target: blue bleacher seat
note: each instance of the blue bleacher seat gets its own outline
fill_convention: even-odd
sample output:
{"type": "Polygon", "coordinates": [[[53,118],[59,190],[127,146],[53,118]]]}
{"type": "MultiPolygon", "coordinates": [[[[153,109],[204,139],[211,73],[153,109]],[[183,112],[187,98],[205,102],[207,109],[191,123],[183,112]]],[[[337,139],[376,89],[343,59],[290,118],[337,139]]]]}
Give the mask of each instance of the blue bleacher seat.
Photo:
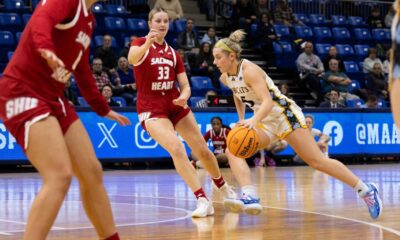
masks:
{"type": "Polygon", "coordinates": [[[179,19],[174,21],[175,25],[175,28],[178,34],[179,33],[185,31],[186,27],[186,19],[179,19]]]}
{"type": "Polygon", "coordinates": [[[366,27],[367,25],[364,21],[362,17],[358,16],[349,16],[348,18],[348,22],[350,26],[354,27],[358,27],[358,28],[362,27],[366,27]]]}
{"type": "Polygon", "coordinates": [[[22,17],[24,25],[25,26],[28,22],[32,15],[33,14],[25,13],[27,14],[23,14],[22,17]]]}
{"type": "Polygon", "coordinates": [[[16,13],[0,13],[0,29],[2,30],[6,30],[14,32],[22,30],[22,27],[21,20],[18,14],[16,13]]]}
{"type": "Polygon", "coordinates": [[[0,31],[0,46],[3,47],[7,46],[10,47],[14,47],[15,45],[15,43],[14,38],[12,33],[8,31],[0,31]]]}
{"type": "Polygon", "coordinates": [[[355,73],[360,72],[359,67],[357,63],[353,61],[344,61],[345,70],[347,70],[344,72],[349,73],[355,73]]]}
{"type": "Polygon", "coordinates": [[[386,29],[378,28],[376,29],[372,29],[371,34],[372,32],[373,40],[377,43],[390,43],[391,41],[391,33],[389,29],[386,29]]]}
{"type": "Polygon", "coordinates": [[[344,27],[333,27],[332,30],[333,36],[336,43],[348,43],[352,42],[352,37],[351,39],[350,33],[348,29],[344,27]]]}
{"type": "Polygon", "coordinates": [[[364,102],[362,99],[354,99],[352,100],[346,100],[346,106],[349,108],[360,108],[362,104],[363,106],[364,102]]]}
{"type": "Polygon", "coordinates": [[[190,80],[191,84],[192,90],[195,96],[204,96],[205,93],[209,90],[215,89],[214,88],[212,84],[212,80],[209,77],[205,76],[192,76],[190,80]]]}
{"type": "Polygon", "coordinates": [[[105,11],[102,4],[98,3],[94,3],[91,9],[94,14],[104,14],[105,12],[105,11]]]}
{"type": "Polygon", "coordinates": [[[378,99],[378,103],[377,107],[380,108],[387,108],[388,106],[386,101],[382,99],[378,99]]]}
{"type": "Polygon", "coordinates": [[[356,56],[358,60],[359,61],[363,61],[367,56],[368,58],[368,49],[370,48],[369,45],[356,44],[355,46],[354,44],[354,48],[356,56]]]}
{"type": "Polygon", "coordinates": [[[252,25],[251,23],[250,29],[250,33],[251,37],[256,37],[257,35],[257,31],[258,25],[254,23],[252,25]]]}
{"type": "Polygon", "coordinates": [[[149,31],[148,25],[146,21],[144,19],[140,19],[131,18],[127,19],[128,29],[132,31],[133,34],[137,36],[146,36],[149,31]]]}
{"type": "Polygon", "coordinates": [[[313,28],[314,32],[315,38],[317,42],[331,42],[332,40],[332,34],[330,28],[326,27],[315,27],[313,28]]]}
{"type": "Polygon", "coordinates": [[[16,35],[16,39],[17,43],[19,42],[22,35],[22,32],[18,32],[14,35],[16,35]]]}
{"type": "Polygon", "coordinates": [[[327,56],[329,51],[329,49],[332,45],[328,43],[317,43],[315,44],[315,48],[317,55],[321,58],[323,58],[327,56]]]}
{"type": "Polygon", "coordinates": [[[360,89],[360,83],[356,80],[352,80],[352,83],[348,85],[348,91],[351,93],[353,93],[355,90],[360,89]]]}
{"type": "Polygon", "coordinates": [[[349,23],[348,22],[345,16],[341,15],[332,15],[331,18],[332,21],[332,25],[336,27],[337,25],[337,27],[341,26],[345,26],[349,23]]]}
{"type": "Polygon", "coordinates": [[[8,61],[10,61],[14,53],[14,51],[10,51],[7,53],[8,61]]]}
{"type": "Polygon", "coordinates": [[[309,15],[310,19],[310,25],[315,26],[326,26],[327,24],[327,22],[325,16],[321,14],[311,14],[309,15]]]}
{"type": "Polygon", "coordinates": [[[196,97],[192,96],[191,98],[190,96],[189,102],[191,107],[196,107],[197,102],[198,102],[204,99],[204,97],[196,97]]]}
{"type": "Polygon", "coordinates": [[[293,39],[292,35],[291,35],[289,27],[285,25],[274,24],[273,27],[274,25],[275,32],[280,39],[281,40],[289,40],[293,39]]]}
{"type": "Polygon", "coordinates": [[[85,107],[89,107],[89,105],[83,97],[78,97],[78,101],[80,106],[85,107]]]}
{"type": "Polygon", "coordinates": [[[314,38],[314,35],[312,30],[311,27],[306,26],[302,26],[298,25],[294,27],[296,33],[296,37],[307,41],[311,40],[311,42],[314,38]]]}
{"type": "Polygon", "coordinates": [[[4,0],[4,9],[9,12],[11,11],[16,12],[29,12],[30,10],[30,8],[26,6],[23,0],[4,0]]]}
{"type": "Polygon", "coordinates": [[[336,44],[336,46],[339,56],[344,60],[350,60],[352,59],[354,55],[354,51],[351,45],[347,44],[336,44]]]}
{"type": "Polygon", "coordinates": [[[294,48],[290,42],[282,41],[274,41],[273,44],[274,53],[275,57],[276,64],[278,68],[287,69],[293,69],[296,67],[295,64],[295,60],[297,56],[298,55],[294,49],[294,48]]]}
{"type": "Polygon", "coordinates": [[[364,86],[365,85],[364,81],[365,75],[362,71],[357,62],[353,61],[344,61],[345,71],[346,75],[351,79],[353,80],[357,80],[359,84],[360,85],[364,86]]]}
{"type": "MultiPolygon", "coordinates": [[[[105,36],[95,36],[94,38],[95,42],[94,40],[95,44],[95,47],[99,47],[102,46],[103,41],[103,37],[105,36]]],[[[112,36],[112,40],[111,47],[114,48],[118,48],[118,45],[116,40],[114,36],[112,36]]]]}
{"type": "Polygon", "coordinates": [[[372,37],[370,32],[369,29],[365,28],[354,28],[353,30],[355,38],[355,41],[358,43],[371,45],[372,43],[372,37]]]}
{"type": "Polygon", "coordinates": [[[32,9],[35,9],[38,4],[40,1],[41,0],[31,0],[32,9]]]}
{"type": "Polygon", "coordinates": [[[307,16],[306,14],[299,13],[295,13],[293,14],[296,20],[299,21],[303,22],[304,24],[309,25],[307,24],[311,21],[310,20],[307,16]]]}
{"type": "Polygon", "coordinates": [[[126,29],[126,25],[124,19],[119,17],[105,17],[104,20],[106,29],[111,30],[124,30],[126,29]]]}
{"type": "Polygon", "coordinates": [[[126,101],[123,97],[112,97],[113,100],[119,104],[120,104],[121,107],[125,107],[127,106],[126,101]]]}
{"type": "Polygon", "coordinates": [[[105,4],[105,9],[107,13],[107,14],[112,15],[123,15],[127,14],[127,12],[124,6],[123,5],[107,4],[106,6],[105,4]]]}

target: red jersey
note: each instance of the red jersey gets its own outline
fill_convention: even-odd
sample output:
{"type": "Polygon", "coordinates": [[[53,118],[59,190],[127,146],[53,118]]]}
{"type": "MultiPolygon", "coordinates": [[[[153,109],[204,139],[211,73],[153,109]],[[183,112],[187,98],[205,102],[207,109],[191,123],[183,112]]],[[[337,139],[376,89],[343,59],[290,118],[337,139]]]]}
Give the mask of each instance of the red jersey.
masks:
{"type": "MultiPolygon", "coordinates": [[[[185,71],[185,69],[182,60],[177,52],[165,42],[161,45],[154,42],[146,52],[140,61],[134,65],[134,76],[137,86],[138,100],[145,96],[156,96],[170,94],[179,92],[176,85],[177,75],[185,71]]],[[[131,45],[134,46],[140,46],[144,44],[147,38],[142,37],[134,40],[131,45]]]]}
{"type": "MultiPolygon", "coordinates": [[[[30,20],[26,26],[14,55],[4,71],[4,77],[16,80],[28,85],[31,88],[45,98],[50,99],[58,98],[63,96],[65,85],[57,81],[51,77],[52,71],[45,60],[40,55],[38,51],[39,48],[51,50],[64,62],[66,70],[74,75],[83,96],[97,114],[105,116],[110,110],[104,98],[97,89],[96,84],[91,72],[89,64],[89,48],[94,26],[94,18],[91,12],[87,10],[85,0],[70,0],[66,1],[52,0],[42,0],[38,5],[30,20]]],[[[2,95],[1,88],[0,95],[2,95]]]]}
{"type": "Polygon", "coordinates": [[[227,146],[226,145],[226,138],[230,130],[230,129],[223,127],[222,126],[220,133],[218,134],[215,133],[213,129],[211,129],[205,133],[204,138],[206,142],[211,138],[211,140],[214,150],[213,152],[215,155],[224,153],[227,146]]]}

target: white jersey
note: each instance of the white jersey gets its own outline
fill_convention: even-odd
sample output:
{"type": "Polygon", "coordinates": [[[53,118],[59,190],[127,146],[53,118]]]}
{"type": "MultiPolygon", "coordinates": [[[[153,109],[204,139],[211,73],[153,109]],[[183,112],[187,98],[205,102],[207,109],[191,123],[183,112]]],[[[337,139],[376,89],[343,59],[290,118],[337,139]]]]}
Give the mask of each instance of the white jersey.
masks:
{"type": "MultiPolygon", "coordinates": [[[[273,107],[266,117],[261,121],[259,127],[265,130],[272,143],[278,139],[283,139],[297,128],[307,128],[305,122],[304,116],[299,106],[294,101],[283,95],[275,85],[270,77],[265,72],[265,82],[274,103],[273,107]]],[[[228,86],[232,91],[235,96],[248,106],[253,109],[254,113],[258,111],[263,101],[258,97],[252,88],[245,83],[243,73],[243,64],[250,61],[243,59],[238,68],[238,74],[235,76],[227,76],[226,82],[228,86]]]]}

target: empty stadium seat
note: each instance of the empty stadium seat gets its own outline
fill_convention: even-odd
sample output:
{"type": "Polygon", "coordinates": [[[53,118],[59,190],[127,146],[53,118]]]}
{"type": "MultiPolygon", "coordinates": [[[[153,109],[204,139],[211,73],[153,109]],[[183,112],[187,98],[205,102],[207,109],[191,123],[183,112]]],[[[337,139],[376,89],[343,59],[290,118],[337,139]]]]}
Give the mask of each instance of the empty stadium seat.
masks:
{"type": "Polygon", "coordinates": [[[14,38],[12,33],[8,31],[0,31],[0,46],[3,47],[7,46],[10,47],[14,47],[15,45],[15,43],[14,38]]]}
{"type": "Polygon", "coordinates": [[[274,41],[273,44],[274,53],[275,57],[276,64],[278,68],[287,69],[293,69],[296,67],[295,64],[295,60],[298,54],[297,54],[292,45],[290,42],[282,41],[274,41]]]}
{"type": "Polygon", "coordinates": [[[356,80],[352,80],[352,83],[348,85],[348,91],[351,93],[358,89],[360,89],[360,83],[356,80]]]}
{"type": "Polygon", "coordinates": [[[389,29],[386,29],[378,28],[376,29],[372,29],[372,33],[373,39],[375,42],[376,43],[390,43],[391,41],[391,33],[389,29]]]}
{"type": "Polygon", "coordinates": [[[85,107],[89,107],[89,105],[83,97],[78,97],[78,101],[80,106],[85,107]]]}
{"type": "Polygon", "coordinates": [[[126,25],[124,20],[123,18],[115,17],[105,17],[104,20],[106,29],[111,30],[124,30],[126,29],[126,25]]]}
{"type": "Polygon", "coordinates": [[[8,61],[10,61],[14,53],[13,51],[10,51],[7,53],[8,61]]]}
{"type": "Polygon", "coordinates": [[[91,9],[94,14],[104,14],[105,12],[105,11],[102,4],[98,3],[94,3],[91,9]]]}
{"type": "Polygon", "coordinates": [[[346,74],[350,79],[358,81],[359,85],[364,85],[364,81],[365,75],[359,67],[358,63],[354,61],[344,61],[345,71],[346,74]]]}
{"type": "Polygon", "coordinates": [[[354,55],[354,51],[351,45],[347,44],[336,44],[336,46],[339,56],[345,60],[350,60],[352,59],[354,55]]]}
{"type": "Polygon", "coordinates": [[[388,106],[388,105],[386,101],[382,99],[378,99],[378,103],[377,107],[380,108],[387,108],[388,106]]]}
{"type": "Polygon", "coordinates": [[[0,29],[14,32],[22,30],[22,27],[21,20],[18,14],[16,13],[0,13],[0,29]]]}
{"type": "Polygon", "coordinates": [[[121,107],[125,107],[127,106],[126,101],[123,97],[112,97],[113,100],[118,103],[121,107]]]}
{"type": "Polygon", "coordinates": [[[149,30],[148,25],[146,21],[142,19],[129,18],[128,20],[127,18],[128,29],[131,30],[134,35],[139,36],[146,36],[149,30]]]}
{"type": "Polygon", "coordinates": [[[196,105],[198,102],[203,100],[205,98],[203,97],[196,97],[192,96],[191,98],[190,96],[189,103],[191,107],[196,107],[196,105]]]}
{"type": "Polygon", "coordinates": [[[179,33],[185,31],[186,27],[186,19],[178,19],[174,21],[175,28],[178,34],[179,33]]]}
{"type": "Polygon", "coordinates": [[[363,27],[367,27],[367,25],[364,21],[362,17],[358,16],[349,16],[348,18],[348,22],[350,26],[355,27],[359,27],[357,28],[363,27]]]}
{"type": "Polygon", "coordinates": [[[298,25],[294,27],[296,33],[296,37],[307,41],[312,40],[314,39],[314,35],[311,28],[307,26],[302,26],[298,25]]]}
{"type": "Polygon", "coordinates": [[[354,48],[356,56],[358,60],[359,61],[363,61],[367,56],[368,58],[368,51],[370,47],[368,46],[370,45],[365,45],[358,44],[354,45],[354,48]]]}
{"type": "Polygon", "coordinates": [[[360,72],[359,67],[357,63],[353,61],[344,61],[344,65],[345,67],[346,73],[351,73],[360,72]]]}
{"type": "Polygon", "coordinates": [[[293,39],[292,35],[291,35],[289,27],[285,25],[282,25],[274,24],[274,27],[276,35],[281,39],[279,40],[289,40],[293,39]]]}
{"type": "Polygon", "coordinates": [[[195,96],[204,96],[205,93],[209,90],[215,89],[214,88],[212,84],[212,80],[209,77],[205,76],[192,76],[190,80],[191,84],[192,90],[195,96]]]}
{"type": "Polygon", "coordinates": [[[16,35],[16,39],[17,43],[19,42],[22,35],[22,32],[18,32],[14,35],[16,35]]]}
{"type": "Polygon", "coordinates": [[[326,27],[315,27],[313,28],[314,32],[315,38],[317,42],[331,42],[332,40],[332,34],[330,28],[326,27]]]}
{"type": "Polygon", "coordinates": [[[349,23],[348,22],[345,16],[341,15],[333,15],[331,16],[332,24],[335,27],[345,26],[349,23]]]}
{"type": "Polygon", "coordinates": [[[353,30],[355,38],[355,42],[363,44],[366,44],[371,45],[372,43],[372,37],[370,32],[369,29],[365,28],[354,28],[353,30]]]}
{"type": "Polygon", "coordinates": [[[4,9],[9,12],[11,11],[14,12],[29,12],[30,10],[30,8],[26,6],[23,0],[4,0],[4,9]]]}
{"type": "Polygon", "coordinates": [[[25,27],[31,17],[33,15],[31,14],[30,14],[26,13],[28,14],[24,14],[23,13],[22,18],[23,21],[25,27]]]}
{"type": "Polygon", "coordinates": [[[127,12],[124,6],[123,5],[107,4],[106,6],[105,4],[105,9],[107,14],[112,15],[126,15],[127,13],[127,12]]]}
{"type": "Polygon", "coordinates": [[[343,27],[333,27],[332,30],[333,36],[336,43],[348,43],[352,42],[352,37],[351,39],[350,33],[348,29],[343,27]]]}
{"type": "Polygon", "coordinates": [[[327,22],[325,16],[320,14],[311,14],[309,15],[310,17],[310,25],[315,26],[326,26],[327,24],[327,22]]]}

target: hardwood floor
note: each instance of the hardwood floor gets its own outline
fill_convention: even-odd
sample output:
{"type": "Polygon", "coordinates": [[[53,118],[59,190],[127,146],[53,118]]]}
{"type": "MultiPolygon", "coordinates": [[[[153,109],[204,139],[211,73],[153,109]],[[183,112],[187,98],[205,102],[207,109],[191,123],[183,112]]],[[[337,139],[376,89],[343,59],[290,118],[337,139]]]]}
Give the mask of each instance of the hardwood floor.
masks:
{"type": "MultiPolygon", "coordinates": [[[[400,239],[400,166],[395,164],[383,165],[357,165],[349,166],[361,179],[377,183],[384,205],[383,213],[379,220],[374,221],[370,219],[366,206],[362,200],[358,198],[353,189],[326,175],[306,167],[284,167],[252,169],[254,180],[257,184],[264,208],[260,216],[227,213],[223,208],[221,194],[213,190],[209,176],[202,170],[197,170],[208,196],[214,200],[215,216],[201,219],[192,219],[190,215],[196,204],[194,196],[174,170],[114,171],[105,172],[104,180],[111,200],[114,216],[122,239],[244,239],[248,240],[271,239],[288,239],[323,240],[343,239],[384,240],[400,239]]],[[[21,239],[30,204],[40,187],[40,177],[34,173],[0,174],[0,239],[21,239]]],[[[48,239],[55,240],[98,239],[83,210],[79,193],[78,184],[74,181],[62,207],[48,239]]],[[[233,185],[237,185],[233,178],[229,169],[222,169],[225,179],[233,185]]]]}

